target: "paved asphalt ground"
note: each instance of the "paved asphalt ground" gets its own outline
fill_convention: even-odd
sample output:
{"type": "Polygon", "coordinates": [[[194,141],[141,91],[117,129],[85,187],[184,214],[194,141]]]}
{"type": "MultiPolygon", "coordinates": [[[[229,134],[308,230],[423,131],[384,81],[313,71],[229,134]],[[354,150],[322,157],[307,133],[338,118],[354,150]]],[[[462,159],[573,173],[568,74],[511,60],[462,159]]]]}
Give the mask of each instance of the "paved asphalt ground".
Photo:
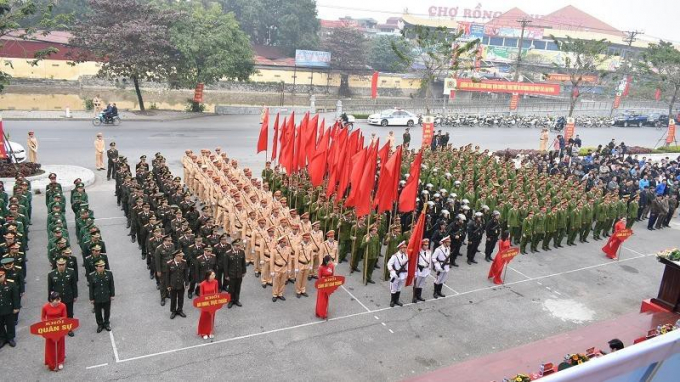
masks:
{"type": "MultiPolygon", "coordinates": [[[[679,220],[675,218],[671,229],[651,232],[636,224],[636,234],[626,242],[620,261],[607,260],[600,250],[603,241],[518,257],[511,264],[504,286],[495,286],[486,279],[487,263],[453,269],[442,299],[433,300],[431,284],[425,291],[426,302],[389,309],[388,283],[363,286],[357,274],[347,277],[347,284],[331,297],[330,321],[320,321],[314,317],[315,291],[312,287],[309,298],[296,299],[290,285],[286,291],[287,301],[271,303],[271,289],[263,290],[251,272],[245,277],[242,308],[222,309],[217,313],[215,342],[207,342],[195,336],[198,312],[185,300],[186,318],[169,319],[169,304],[161,308],[155,284],[150,280],[136,245],[129,243],[122,211],[114,204],[113,183],[106,181],[104,172],[97,172],[97,182],[89,188],[90,202],[103,233],[116,282],[116,297],[112,309],[112,332],[95,333],[95,320],[90,311],[81,268],[80,296],[74,311],[82,323],[74,338],[67,338],[66,369],[55,374],[43,367],[43,339],[29,334],[28,326],[39,320],[39,311],[46,298],[46,226],[44,196],[35,196],[28,266],[28,283],[18,328],[17,347],[0,349],[3,380],[185,380],[192,378],[239,380],[355,380],[394,381],[421,374],[461,361],[502,350],[638,310],[642,299],[655,296],[663,270],[652,254],[677,244],[679,220]]],[[[5,131],[22,144],[28,130],[34,130],[40,142],[40,161],[51,164],[71,164],[94,168],[93,138],[97,131],[103,131],[108,142],[115,139],[121,152],[133,162],[142,154],[161,152],[170,160],[173,171],[180,171],[179,159],[185,148],[199,149],[220,146],[230,155],[259,172],[264,157],[253,154],[258,132],[257,117],[209,117],[186,121],[166,122],[125,122],[119,127],[93,127],[87,122],[39,122],[5,121],[5,131]]],[[[481,129],[449,129],[454,145],[472,142],[490,149],[537,147],[539,134],[537,130],[481,129]]],[[[661,132],[651,128],[579,130],[586,146],[607,142],[613,137],[630,145],[653,146],[661,132]]],[[[384,138],[387,128],[361,126],[367,133],[375,131],[384,138]]],[[[69,227],[75,244],[73,217],[69,210],[69,227]]],[[[475,380],[474,376],[451,376],[459,381],[475,380]]],[[[346,262],[337,269],[339,274],[348,275],[346,262]]],[[[410,289],[402,294],[402,302],[411,301],[410,289]]],[[[421,142],[415,129],[414,144],[421,142]]],[[[565,352],[585,350],[564,347],[565,352]]],[[[404,130],[395,128],[398,139],[404,130]]]]}

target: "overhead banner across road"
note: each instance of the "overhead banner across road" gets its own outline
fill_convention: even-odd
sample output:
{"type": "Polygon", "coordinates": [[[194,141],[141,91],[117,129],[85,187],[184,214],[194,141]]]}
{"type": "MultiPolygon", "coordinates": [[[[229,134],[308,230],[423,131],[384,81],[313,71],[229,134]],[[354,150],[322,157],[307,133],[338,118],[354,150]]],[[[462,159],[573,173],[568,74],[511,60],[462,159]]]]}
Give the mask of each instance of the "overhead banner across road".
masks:
{"type": "Polygon", "coordinates": [[[560,84],[536,83],[508,82],[500,81],[486,81],[474,82],[470,79],[456,79],[456,90],[465,91],[500,93],[534,94],[543,95],[560,95],[560,84]]]}

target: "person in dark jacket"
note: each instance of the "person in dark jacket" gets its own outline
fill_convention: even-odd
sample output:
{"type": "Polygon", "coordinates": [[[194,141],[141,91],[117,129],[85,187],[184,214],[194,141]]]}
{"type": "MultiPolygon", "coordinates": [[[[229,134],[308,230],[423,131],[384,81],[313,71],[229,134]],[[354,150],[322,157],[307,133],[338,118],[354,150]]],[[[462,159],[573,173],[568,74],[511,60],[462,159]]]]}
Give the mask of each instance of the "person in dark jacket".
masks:
{"type": "Polygon", "coordinates": [[[246,267],[245,254],[243,244],[240,240],[236,239],[232,244],[233,250],[226,253],[224,260],[224,271],[228,285],[228,291],[231,295],[231,299],[227,307],[230,308],[234,305],[241,307],[240,296],[241,286],[243,278],[247,272],[246,267]]]}
{"type": "Polygon", "coordinates": [[[189,269],[187,263],[183,258],[184,254],[179,250],[175,252],[173,259],[167,262],[166,285],[170,294],[171,304],[171,314],[170,318],[173,319],[178,315],[182,317],[186,317],[185,313],[183,312],[184,292],[189,281],[189,269]]]}

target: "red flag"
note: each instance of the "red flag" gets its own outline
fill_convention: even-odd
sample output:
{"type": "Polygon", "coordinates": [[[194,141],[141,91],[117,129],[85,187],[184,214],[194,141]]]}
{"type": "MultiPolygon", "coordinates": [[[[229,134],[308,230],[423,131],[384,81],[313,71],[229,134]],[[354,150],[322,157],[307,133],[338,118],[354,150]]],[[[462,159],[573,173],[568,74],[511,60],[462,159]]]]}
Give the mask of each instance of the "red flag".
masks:
{"type": "MultiPolygon", "coordinates": [[[[277,155],[278,145],[279,125],[279,114],[278,112],[275,119],[274,128],[273,147],[271,160],[273,161],[276,159],[277,155]]],[[[285,124],[285,118],[284,120],[284,126],[285,124]]]]}
{"type": "MultiPolygon", "coordinates": [[[[363,170],[368,156],[368,149],[364,149],[353,156],[349,164],[350,174],[349,178],[351,186],[350,192],[348,197],[345,202],[345,207],[350,207],[355,205],[354,201],[357,193],[359,189],[359,185],[363,174],[363,170]]],[[[342,193],[338,192],[338,196],[342,197],[342,193]]]]}
{"type": "Polygon", "coordinates": [[[417,261],[422,243],[425,221],[425,215],[424,210],[420,215],[416,224],[412,231],[407,248],[408,260],[408,269],[406,282],[405,286],[410,286],[413,282],[417,265],[417,261]]]}
{"type": "MultiPolygon", "coordinates": [[[[319,124],[319,129],[317,135],[318,138],[317,145],[325,133],[325,119],[326,118],[322,119],[320,126],[319,124]]],[[[331,137],[333,136],[331,135],[330,135],[331,137]]]]}
{"type": "Polygon", "coordinates": [[[329,132],[326,132],[322,138],[318,146],[316,147],[314,157],[310,161],[308,168],[311,183],[314,187],[318,187],[323,183],[323,179],[326,172],[326,163],[328,147],[329,137],[329,132]]]}
{"type": "MultiPolygon", "coordinates": [[[[336,170],[338,173],[338,182],[339,180],[337,195],[341,198],[343,197],[351,179],[351,175],[354,168],[352,166],[352,157],[358,152],[356,148],[357,148],[359,144],[358,139],[360,130],[357,130],[351,134],[347,140],[346,148],[339,153],[339,163],[336,164],[336,170]]],[[[347,131],[347,129],[342,129],[342,131],[347,131]]]]}
{"type": "Polygon", "coordinates": [[[377,93],[378,85],[379,74],[377,71],[373,73],[371,83],[371,97],[372,99],[376,99],[378,95],[377,93]]]}
{"type": "Polygon", "coordinates": [[[294,151],[295,147],[296,135],[293,114],[291,116],[286,127],[286,133],[284,137],[283,137],[281,153],[279,160],[279,162],[286,170],[288,174],[291,174],[297,170],[294,167],[294,151]]]}
{"type": "Polygon", "coordinates": [[[3,159],[7,159],[8,155],[6,149],[6,143],[4,131],[3,126],[2,118],[0,115],[0,158],[3,159]]]}
{"type": "MultiPolygon", "coordinates": [[[[318,119],[319,117],[317,113],[308,123],[306,139],[305,150],[305,157],[307,164],[311,163],[312,158],[315,153],[317,143],[317,139],[318,119]]],[[[306,162],[302,162],[299,166],[304,167],[305,163],[306,162]]]]}
{"type": "Polygon", "coordinates": [[[658,101],[661,99],[661,89],[659,88],[657,88],[655,92],[655,100],[658,101]]]}
{"type": "Polygon", "coordinates": [[[384,166],[387,161],[389,155],[390,147],[389,142],[388,141],[380,150],[378,154],[378,158],[380,159],[380,163],[381,169],[383,165],[384,166]]]}
{"type": "Polygon", "coordinates": [[[268,134],[269,112],[269,108],[265,109],[265,114],[261,125],[261,129],[257,145],[257,153],[267,150],[268,140],[268,134]]]}
{"type": "Polygon", "coordinates": [[[378,186],[374,203],[378,208],[378,213],[391,210],[393,204],[397,198],[397,187],[400,175],[402,148],[400,145],[394,154],[390,158],[381,168],[378,186]]]}
{"type": "Polygon", "coordinates": [[[422,157],[422,149],[416,157],[411,165],[409,177],[399,197],[399,212],[410,212],[414,210],[417,195],[419,178],[420,174],[422,157]]]}
{"type": "Polygon", "coordinates": [[[372,200],[372,195],[375,183],[375,176],[377,164],[377,149],[378,145],[376,144],[374,148],[370,152],[365,163],[365,165],[359,185],[359,188],[356,194],[356,199],[355,203],[356,207],[356,216],[359,217],[367,215],[371,212],[372,200]]]}

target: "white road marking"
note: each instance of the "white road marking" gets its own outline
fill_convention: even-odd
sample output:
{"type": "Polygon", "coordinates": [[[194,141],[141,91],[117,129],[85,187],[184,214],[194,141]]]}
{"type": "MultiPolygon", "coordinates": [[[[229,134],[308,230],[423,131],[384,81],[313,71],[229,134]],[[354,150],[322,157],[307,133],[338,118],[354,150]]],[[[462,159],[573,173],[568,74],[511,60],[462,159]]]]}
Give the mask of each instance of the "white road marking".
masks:
{"type": "Polygon", "coordinates": [[[391,329],[389,329],[389,332],[393,334],[394,334],[394,331],[391,329]]]}
{"type": "Polygon", "coordinates": [[[530,279],[532,277],[530,277],[514,268],[509,266],[508,264],[508,269],[512,270],[513,271],[526,278],[526,279],[530,279]]]}
{"type": "Polygon", "coordinates": [[[107,364],[109,363],[105,363],[103,364],[95,365],[86,367],[87,370],[101,367],[109,365],[107,364]]]}
{"type": "MultiPolygon", "coordinates": [[[[456,295],[460,294],[460,293],[450,287],[445,283],[443,285],[449,290],[455,293],[456,293],[456,295]]],[[[431,274],[427,275],[434,280],[436,280],[436,278],[431,274]]]]}
{"type": "Polygon", "coordinates": [[[385,326],[387,325],[383,322],[380,323],[384,326],[385,326]]]}
{"type": "MultiPolygon", "coordinates": [[[[178,352],[208,346],[277,333],[310,326],[324,323],[325,321],[315,321],[297,325],[234,337],[207,343],[202,343],[190,346],[179,348],[123,359],[119,359],[118,352],[112,332],[109,332],[116,362],[120,363],[134,361],[178,352]]],[[[456,295],[449,295],[435,299],[431,299],[418,303],[420,304],[442,300],[483,291],[515,285],[538,280],[605,266],[652,256],[654,254],[632,257],[616,262],[608,262],[580,268],[568,271],[560,272],[505,284],[501,286],[495,285],[476,289],[460,293],[456,295]]],[[[356,313],[328,319],[327,321],[336,321],[343,320],[358,316],[385,311],[393,308],[388,306],[383,308],[356,313]]],[[[406,303],[402,306],[417,305],[414,303],[406,303]]],[[[378,320],[378,316],[374,315],[374,318],[378,320]]],[[[367,309],[362,303],[361,305],[367,309]]]]}
{"type": "Polygon", "coordinates": [[[350,297],[354,299],[356,301],[368,312],[372,311],[367,307],[358,299],[343,286],[345,285],[341,285],[341,288],[350,295],[350,297]]]}
{"type": "Polygon", "coordinates": [[[119,356],[118,351],[114,337],[112,331],[109,332],[112,347],[113,349],[115,359],[117,363],[120,362],[121,362],[119,356]]]}

